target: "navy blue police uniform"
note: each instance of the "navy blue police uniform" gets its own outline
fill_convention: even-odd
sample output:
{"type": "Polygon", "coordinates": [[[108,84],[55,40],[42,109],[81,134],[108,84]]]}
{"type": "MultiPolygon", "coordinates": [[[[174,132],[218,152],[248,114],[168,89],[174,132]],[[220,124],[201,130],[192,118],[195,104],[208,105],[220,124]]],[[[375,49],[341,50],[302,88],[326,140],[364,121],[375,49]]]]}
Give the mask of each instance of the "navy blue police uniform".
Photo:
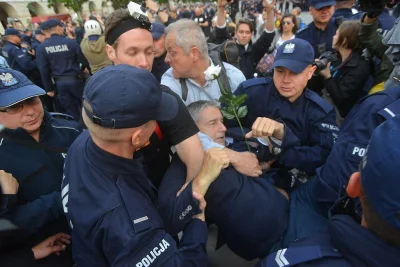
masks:
{"type": "MultiPolygon", "coordinates": [[[[67,116],[62,114],[54,116],[44,110],[44,115],[40,130],[38,142],[26,131],[22,128],[4,130],[0,137],[0,169],[12,174],[18,180],[19,188],[17,195],[10,195],[6,197],[2,207],[4,216],[29,233],[30,237],[27,242],[31,245],[35,245],[51,235],[61,232],[69,232],[63,212],[60,191],[64,161],[69,147],[81,131],[78,124],[67,116]]],[[[44,90],[34,85],[21,73],[0,68],[0,78],[2,82],[0,90],[0,105],[2,109],[22,100],[45,94],[44,90]]],[[[68,262],[66,258],[60,261],[68,262]]],[[[53,266],[62,266],[57,264],[53,266]]]]}
{"type": "Polygon", "coordinates": [[[305,28],[301,30],[296,33],[296,38],[303,39],[309,42],[313,46],[316,58],[318,57],[323,53],[327,51],[332,51],[332,43],[333,37],[336,33],[338,27],[335,19],[331,19],[327,26],[324,30],[319,29],[316,25],[312,22],[305,28]]]}
{"type": "Polygon", "coordinates": [[[341,9],[336,9],[333,15],[333,18],[341,18],[346,19],[353,16],[353,12],[352,8],[339,8],[341,9]]]}
{"type": "Polygon", "coordinates": [[[243,82],[235,92],[236,95],[247,94],[248,97],[245,103],[248,109],[248,113],[243,120],[243,125],[250,129],[255,121],[258,117],[266,117],[285,124],[285,135],[280,147],[282,151],[280,155],[276,158],[276,162],[281,166],[289,170],[294,168],[307,173],[315,173],[316,169],[324,164],[333,146],[335,139],[339,133],[339,129],[335,122],[336,116],[333,107],[314,92],[306,88],[302,95],[293,102],[280,95],[271,78],[260,78],[243,82]]]}
{"type": "MultiPolygon", "coordinates": [[[[44,88],[47,92],[54,91],[52,80],[54,80],[57,91],[57,97],[61,106],[65,111],[68,114],[72,116],[78,121],[80,117],[81,101],[85,81],[82,69],[88,68],[89,65],[80,48],[76,41],[63,37],[57,34],[52,34],[50,38],[46,39],[37,50],[37,64],[41,75],[44,88]]],[[[52,19],[44,23],[46,24],[41,27],[49,29],[58,26],[62,26],[60,21],[52,19]]]]}
{"type": "MultiPolygon", "coordinates": [[[[123,158],[105,151],[95,144],[88,131],[82,134],[71,147],[65,165],[62,195],[67,218],[72,230],[73,253],[77,266],[135,266],[139,267],[150,266],[206,266],[206,257],[205,244],[207,240],[207,228],[205,223],[198,219],[192,219],[192,216],[201,212],[196,199],[192,195],[192,183],[180,194],[185,198],[185,209],[179,211],[182,217],[189,219],[183,230],[183,235],[178,248],[172,236],[164,231],[162,221],[156,210],[157,192],[150,180],[145,175],[141,158],[136,152],[133,159],[123,158]]],[[[128,128],[137,127],[155,119],[159,120],[170,119],[175,116],[178,108],[174,97],[160,91],[157,81],[150,72],[127,65],[117,65],[100,70],[91,78],[85,88],[84,99],[93,109],[93,113],[85,107],[85,112],[93,123],[108,128],[128,128]],[[112,95],[108,94],[110,86],[114,87],[112,95]]]]}
{"type": "MultiPolygon", "coordinates": [[[[218,178],[209,187],[205,196],[207,204],[206,219],[209,224],[216,224],[218,228],[218,237],[217,248],[226,243],[229,248],[237,255],[247,260],[251,260],[267,255],[286,230],[288,222],[288,201],[270,182],[268,178],[252,179],[236,171],[233,167],[229,167],[221,171],[218,178]]],[[[186,168],[179,158],[175,157],[170,167],[164,176],[159,189],[158,200],[158,211],[164,222],[165,228],[171,235],[177,235],[189,218],[184,218],[175,210],[181,210],[185,202],[185,196],[176,197],[176,193],[185,184],[186,168]]]]}
{"type": "MultiPolygon", "coordinates": [[[[318,232],[292,243],[286,248],[280,250],[270,255],[259,263],[258,267],[291,266],[322,266],[326,267],[345,266],[360,266],[394,267],[399,265],[400,259],[400,246],[391,243],[388,237],[381,236],[379,231],[374,232],[376,225],[369,225],[371,230],[361,226],[361,216],[354,209],[355,201],[346,196],[337,200],[331,209],[328,227],[322,231],[318,232]]],[[[398,159],[400,155],[398,134],[400,133],[400,117],[396,116],[387,120],[375,129],[373,133],[359,170],[360,174],[358,180],[363,189],[363,194],[368,200],[369,208],[364,207],[364,218],[366,223],[378,216],[383,225],[390,231],[400,231],[400,220],[398,216],[400,209],[400,198],[398,192],[399,181],[398,176],[398,159]],[[370,219],[366,213],[371,213],[372,206],[375,215],[369,214],[370,219]]]]}
{"type": "MultiPolygon", "coordinates": [[[[5,44],[2,49],[2,54],[7,61],[8,65],[13,69],[23,73],[24,74],[29,77],[37,70],[36,62],[35,59],[22,50],[20,46],[8,41],[5,44]]],[[[20,33],[16,29],[10,28],[5,31],[5,35],[15,35],[21,37],[20,33]]]]}
{"type": "Polygon", "coordinates": [[[344,186],[346,185],[351,174],[357,171],[362,158],[365,154],[368,142],[374,129],[382,123],[396,115],[400,114],[400,87],[395,87],[365,97],[358,101],[349,113],[341,127],[340,133],[334,147],[325,164],[317,170],[318,188],[318,201],[328,208],[335,202],[338,197],[344,194],[344,186]]]}

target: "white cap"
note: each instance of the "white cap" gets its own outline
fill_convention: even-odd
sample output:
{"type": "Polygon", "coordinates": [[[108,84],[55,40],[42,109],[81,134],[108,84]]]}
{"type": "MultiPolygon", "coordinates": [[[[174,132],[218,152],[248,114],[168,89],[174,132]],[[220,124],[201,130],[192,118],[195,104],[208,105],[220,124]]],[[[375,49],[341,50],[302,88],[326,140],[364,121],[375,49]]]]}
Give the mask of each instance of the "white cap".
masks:
{"type": "Polygon", "coordinates": [[[95,20],[89,20],[84,23],[85,32],[86,32],[88,36],[95,35],[101,35],[102,33],[101,27],[99,23],[95,20]]]}

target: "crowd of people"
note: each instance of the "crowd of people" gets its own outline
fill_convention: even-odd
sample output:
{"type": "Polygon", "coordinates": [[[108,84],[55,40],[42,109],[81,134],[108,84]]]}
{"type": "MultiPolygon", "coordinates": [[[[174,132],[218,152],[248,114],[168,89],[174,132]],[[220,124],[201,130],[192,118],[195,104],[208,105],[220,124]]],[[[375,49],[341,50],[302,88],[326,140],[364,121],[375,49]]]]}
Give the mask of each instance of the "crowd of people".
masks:
{"type": "Polygon", "coordinates": [[[247,261],[257,260],[256,266],[400,266],[400,195],[397,191],[397,162],[400,158],[400,52],[400,4],[393,0],[377,2],[361,0],[358,7],[354,0],[309,0],[308,5],[313,21],[306,26],[302,19],[300,6],[282,15],[275,0],[244,0],[240,2],[220,0],[216,3],[168,6],[148,0],[142,5],[132,2],[106,16],[83,16],[83,23],[53,19],[25,28],[15,19],[4,32],[0,61],[0,266],[183,266],[208,266],[207,247],[208,227],[215,225],[218,229],[217,250],[225,243],[233,253],[247,261]]]}

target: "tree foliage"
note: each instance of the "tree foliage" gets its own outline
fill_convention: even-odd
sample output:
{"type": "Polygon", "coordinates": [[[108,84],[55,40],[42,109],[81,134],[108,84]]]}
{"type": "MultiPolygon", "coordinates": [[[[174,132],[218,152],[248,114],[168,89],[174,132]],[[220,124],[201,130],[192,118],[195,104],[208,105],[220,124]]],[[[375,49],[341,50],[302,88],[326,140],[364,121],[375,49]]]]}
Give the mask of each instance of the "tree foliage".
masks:
{"type": "Polygon", "coordinates": [[[48,0],[48,6],[52,8],[57,4],[62,3],[66,8],[71,9],[74,11],[78,13],[81,13],[82,11],[82,5],[90,0],[48,0]]]}

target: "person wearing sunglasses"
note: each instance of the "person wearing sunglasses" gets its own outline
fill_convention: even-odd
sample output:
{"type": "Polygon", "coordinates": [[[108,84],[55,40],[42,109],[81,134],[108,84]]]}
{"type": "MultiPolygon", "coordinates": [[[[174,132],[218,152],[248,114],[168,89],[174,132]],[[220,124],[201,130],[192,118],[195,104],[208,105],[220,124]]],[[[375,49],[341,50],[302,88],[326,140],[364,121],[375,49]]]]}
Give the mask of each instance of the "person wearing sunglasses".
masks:
{"type": "MultiPolygon", "coordinates": [[[[54,116],[43,109],[42,103],[39,97],[46,94],[43,89],[35,85],[24,75],[17,71],[9,69],[0,69],[0,122],[5,128],[0,134],[0,169],[13,175],[19,184],[19,189],[14,199],[7,202],[3,209],[2,215],[20,228],[27,232],[30,236],[27,242],[35,244],[50,236],[59,232],[69,233],[69,231],[63,211],[60,192],[64,160],[69,147],[81,131],[78,123],[63,115],[54,116]]],[[[69,249],[66,253],[61,253],[60,257],[52,256],[45,260],[50,262],[55,266],[71,266],[72,262],[71,253],[69,249]]]]}
{"type": "Polygon", "coordinates": [[[385,122],[375,129],[359,167],[359,171],[352,174],[346,188],[346,194],[335,203],[330,211],[326,229],[297,240],[286,247],[261,260],[257,267],[294,266],[302,266],[306,267],[319,266],[329,267],[342,266],[353,266],[362,267],[366,266],[385,267],[392,267],[399,266],[400,258],[400,195],[398,191],[400,184],[398,177],[398,163],[400,156],[400,143],[398,137],[400,133],[400,117],[394,117],[385,122]],[[361,205],[362,213],[358,212],[357,202],[361,205]]]}

